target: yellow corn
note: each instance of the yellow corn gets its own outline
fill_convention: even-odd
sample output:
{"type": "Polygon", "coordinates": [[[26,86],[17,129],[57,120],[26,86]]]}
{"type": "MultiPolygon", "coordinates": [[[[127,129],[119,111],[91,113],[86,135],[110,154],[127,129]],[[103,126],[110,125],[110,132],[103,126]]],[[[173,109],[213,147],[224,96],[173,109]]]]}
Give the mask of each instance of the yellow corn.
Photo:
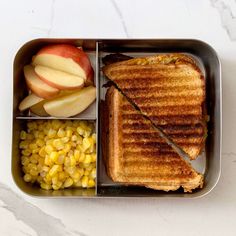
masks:
{"type": "Polygon", "coordinates": [[[86,188],[88,185],[88,176],[83,176],[82,181],[81,179],[82,187],[86,188]]]}
{"type": "Polygon", "coordinates": [[[92,133],[93,125],[91,122],[81,121],[65,121],[54,120],[50,121],[31,121],[27,123],[28,130],[20,132],[20,136],[21,142],[18,144],[22,154],[21,159],[22,168],[24,173],[24,181],[32,183],[36,182],[40,184],[41,188],[49,190],[50,189],[56,190],[66,188],[73,186],[77,187],[90,188],[95,186],[96,170],[96,134],[92,133]]]}
{"type": "Polygon", "coordinates": [[[66,144],[65,145],[64,151],[66,152],[69,152],[71,149],[71,145],[72,144],[68,143],[66,144]]]}
{"type": "Polygon", "coordinates": [[[50,158],[52,161],[52,162],[56,163],[58,160],[59,155],[58,152],[54,151],[50,153],[50,158]]]}
{"type": "Polygon", "coordinates": [[[84,159],[83,163],[87,164],[91,163],[92,159],[91,155],[87,155],[89,154],[85,155],[85,159],[84,159]]]}
{"type": "Polygon", "coordinates": [[[71,138],[72,137],[72,133],[73,133],[72,129],[67,129],[66,132],[66,137],[71,138]]]}
{"type": "Polygon", "coordinates": [[[52,187],[50,184],[42,183],[40,185],[41,188],[46,190],[50,190],[52,187]]]}
{"type": "Polygon", "coordinates": [[[25,182],[29,182],[33,179],[32,178],[30,174],[25,174],[24,177],[23,177],[25,182]]]}
{"type": "Polygon", "coordinates": [[[43,147],[39,150],[39,154],[41,157],[45,157],[47,153],[46,154],[45,147],[43,147]]]}
{"type": "Polygon", "coordinates": [[[65,137],[66,134],[64,129],[63,128],[59,128],[58,133],[57,131],[57,136],[61,138],[65,137]]]}
{"type": "Polygon", "coordinates": [[[64,145],[62,141],[60,140],[62,139],[55,139],[53,142],[53,146],[58,150],[63,150],[64,149],[64,145]]]}
{"type": "Polygon", "coordinates": [[[59,170],[60,172],[60,166],[59,165],[55,165],[50,169],[49,174],[51,177],[55,176],[55,173],[56,175],[59,170]]]}
{"type": "Polygon", "coordinates": [[[96,177],[96,169],[94,168],[93,167],[92,171],[91,171],[89,176],[91,177],[89,178],[95,179],[96,177]]]}
{"type": "Polygon", "coordinates": [[[93,179],[89,179],[88,182],[87,186],[90,188],[95,186],[95,181],[93,179]]]}
{"type": "Polygon", "coordinates": [[[31,154],[31,150],[27,149],[23,150],[22,150],[21,154],[22,152],[22,155],[26,156],[30,156],[31,154]]]}
{"type": "Polygon", "coordinates": [[[80,155],[80,151],[79,150],[75,150],[74,152],[74,156],[76,161],[79,162],[80,155]]]}
{"type": "Polygon", "coordinates": [[[21,131],[20,135],[20,139],[23,140],[25,140],[27,136],[27,133],[25,131],[21,131]]]}
{"type": "Polygon", "coordinates": [[[46,153],[49,154],[54,150],[52,145],[46,145],[45,148],[46,153]]]}
{"type": "Polygon", "coordinates": [[[36,140],[36,142],[37,146],[42,147],[46,144],[45,143],[43,139],[39,138],[36,140]]]}
{"type": "Polygon", "coordinates": [[[25,156],[22,156],[21,159],[21,164],[23,165],[27,165],[31,162],[30,161],[29,157],[25,156]]]}
{"type": "Polygon", "coordinates": [[[48,135],[47,133],[48,138],[50,138],[50,139],[55,137],[57,135],[57,131],[54,129],[50,128],[48,131],[48,135]]]}
{"type": "Polygon", "coordinates": [[[79,158],[79,162],[83,162],[85,158],[85,154],[83,153],[81,153],[79,158]]]}
{"type": "Polygon", "coordinates": [[[27,149],[29,144],[28,145],[28,141],[21,141],[19,147],[21,149],[27,149]]]}
{"type": "Polygon", "coordinates": [[[72,177],[71,179],[69,176],[69,179],[68,177],[64,183],[64,187],[66,188],[70,187],[73,183],[72,177]]]}
{"type": "Polygon", "coordinates": [[[32,163],[37,164],[39,159],[39,156],[37,154],[33,154],[32,156],[31,154],[30,161],[32,163]]]}

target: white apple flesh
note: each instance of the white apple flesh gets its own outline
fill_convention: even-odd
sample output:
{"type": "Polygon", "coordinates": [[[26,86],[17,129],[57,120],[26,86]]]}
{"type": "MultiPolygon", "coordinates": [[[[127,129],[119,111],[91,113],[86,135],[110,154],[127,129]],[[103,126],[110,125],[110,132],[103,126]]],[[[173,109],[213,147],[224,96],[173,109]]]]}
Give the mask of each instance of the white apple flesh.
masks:
{"type": "Polygon", "coordinates": [[[36,115],[42,117],[47,117],[48,115],[45,110],[43,106],[47,101],[48,100],[44,100],[30,107],[30,111],[34,113],[36,115]]]}
{"type": "Polygon", "coordinates": [[[39,97],[36,95],[32,93],[32,94],[29,95],[23,99],[19,105],[19,110],[22,111],[23,111],[39,103],[44,100],[43,98],[39,97]]]}
{"type": "Polygon", "coordinates": [[[33,67],[30,65],[28,65],[24,67],[24,74],[27,85],[30,90],[38,96],[46,99],[51,98],[58,94],[59,92],[59,90],[50,86],[46,83],[41,80],[35,72],[33,67]]]}
{"type": "Polygon", "coordinates": [[[44,106],[45,112],[54,117],[60,117],[64,118],[74,116],[82,112],[83,111],[95,100],[96,96],[96,88],[92,86],[88,86],[90,87],[86,87],[79,91],[68,95],[57,98],[45,103],[44,106]]]}
{"type": "Polygon", "coordinates": [[[36,73],[39,77],[42,80],[50,86],[51,86],[58,89],[75,89],[82,88],[84,85],[84,79],[80,77],[67,73],[62,71],[49,68],[49,67],[37,65],[35,68],[35,71],[36,73]]]}

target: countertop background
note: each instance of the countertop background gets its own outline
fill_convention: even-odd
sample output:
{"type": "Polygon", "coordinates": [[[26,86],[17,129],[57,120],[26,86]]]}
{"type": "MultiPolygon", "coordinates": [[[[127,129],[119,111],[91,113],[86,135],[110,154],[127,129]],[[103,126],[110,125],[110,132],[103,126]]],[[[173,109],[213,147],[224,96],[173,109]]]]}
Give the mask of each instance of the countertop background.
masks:
{"type": "Polygon", "coordinates": [[[195,0],[178,1],[170,0],[147,0],[143,1],[125,0],[106,0],[102,1],[82,0],[19,0],[0,0],[0,26],[1,30],[0,47],[0,178],[0,235],[105,235],[236,235],[236,145],[235,141],[236,123],[236,88],[236,0],[195,0]],[[15,186],[11,176],[11,150],[12,86],[12,67],[15,54],[22,44],[32,39],[41,37],[78,38],[196,38],[207,42],[216,49],[222,62],[223,78],[223,133],[222,172],[220,180],[214,190],[208,195],[202,198],[190,200],[186,199],[101,199],[45,200],[28,197],[15,186]]]}

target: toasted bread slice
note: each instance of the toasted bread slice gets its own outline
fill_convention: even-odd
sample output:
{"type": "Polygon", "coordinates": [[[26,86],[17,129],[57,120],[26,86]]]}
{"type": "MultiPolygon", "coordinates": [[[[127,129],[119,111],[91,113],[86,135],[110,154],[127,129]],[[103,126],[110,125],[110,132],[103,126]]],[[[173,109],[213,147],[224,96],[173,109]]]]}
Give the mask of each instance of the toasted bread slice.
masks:
{"type": "MultiPolygon", "coordinates": [[[[105,103],[106,107],[103,113],[106,117],[103,117],[103,138],[102,142],[103,148],[103,154],[107,169],[107,173],[111,177],[113,181],[131,185],[139,185],[154,189],[167,191],[176,190],[182,186],[185,192],[191,192],[194,188],[202,187],[203,183],[203,176],[195,171],[190,164],[185,161],[160,137],[158,133],[148,126],[144,117],[131,106],[127,106],[127,100],[120,92],[113,87],[110,87],[107,92],[105,103]]],[[[165,127],[173,133],[177,133],[174,128],[165,127]]]]}
{"type": "MultiPolygon", "coordinates": [[[[140,109],[143,114],[148,116],[154,124],[162,128],[165,133],[180,147],[189,155],[191,159],[195,159],[200,153],[204,147],[206,126],[204,121],[205,117],[204,111],[205,93],[205,82],[204,77],[192,58],[183,54],[166,54],[141,58],[135,58],[130,60],[114,63],[103,68],[104,74],[122,90],[123,94],[133,101],[140,109]]],[[[138,119],[143,119],[137,114],[131,112],[131,104],[127,101],[123,101],[123,114],[129,123],[129,127],[135,127],[138,119]]]]}

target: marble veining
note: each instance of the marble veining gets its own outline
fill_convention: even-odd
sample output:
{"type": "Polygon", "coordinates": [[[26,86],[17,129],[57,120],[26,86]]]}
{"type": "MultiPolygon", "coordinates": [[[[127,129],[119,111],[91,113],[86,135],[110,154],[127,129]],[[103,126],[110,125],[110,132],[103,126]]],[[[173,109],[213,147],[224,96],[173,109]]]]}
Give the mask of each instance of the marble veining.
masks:
{"type": "Polygon", "coordinates": [[[50,37],[51,36],[51,32],[53,28],[54,16],[55,9],[53,8],[55,8],[55,4],[56,0],[52,0],[51,5],[50,19],[49,26],[51,27],[49,27],[47,36],[50,37]]]}
{"type": "Polygon", "coordinates": [[[115,0],[111,0],[111,3],[117,14],[117,17],[118,15],[120,21],[122,25],[122,27],[127,38],[129,38],[130,37],[126,24],[125,20],[123,16],[123,14],[120,8],[116,2],[115,0]]]}
{"type": "MultiPolygon", "coordinates": [[[[211,5],[217,9],[219,14],[220,14],[222,25],[225,29],[226,30],[229,37],[232,41],[235,41],[236,39],[236,16],[234,16],[230,6],[226,3],[228,1],[215,0],[211,0],[211,5]]],[[[236,4],[236,0],[233,1],[235,1],[234,4],[236,4]]]]}
{"type": "Polygon", "coordinates": [[[0,206],[9,211],[14,215],[17,220],[21,221],[28,226],[34,230],[38,236],[76,236],[74,235],[87,236],[84,233],[73,230],[68,229],[63,223],[63,222],[55,217],[49,215],[42,211],[42,210],[26,201],[14,192],[8,187],[0,182],[0,199],[4,204],[4,206],[0,206]]]}

